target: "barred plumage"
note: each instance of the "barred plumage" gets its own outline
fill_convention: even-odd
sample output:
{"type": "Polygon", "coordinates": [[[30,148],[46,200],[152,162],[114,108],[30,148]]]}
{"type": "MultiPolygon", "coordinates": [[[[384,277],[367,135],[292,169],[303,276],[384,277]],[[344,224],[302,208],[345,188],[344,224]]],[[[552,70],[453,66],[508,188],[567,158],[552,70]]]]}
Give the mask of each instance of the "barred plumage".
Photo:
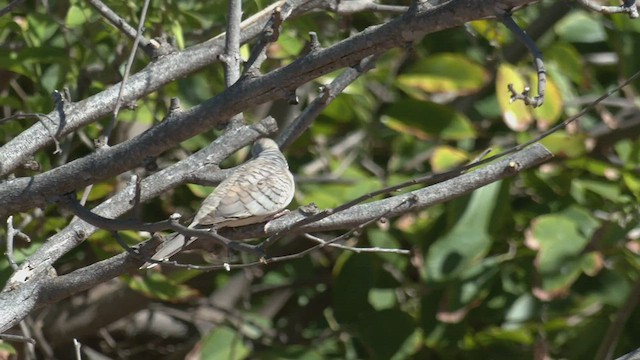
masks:
{"type": "MultiPolygon", "coordinates": [[[[293,198],[295,187],[293,176],[289,170],[287,162],[275,141],[267,138],[263,138],[256,141],[252,148],[253,159],[240,166],[213,191],[203,202],[189,228],[208,226],[217,229],[225,227],[233,227],[263,222],[287,207],[293,198]]],[[[182,235],[178,235],[162,243],[151,259],[158,260],[167,259],[184,248],[195,239],[186,240],[182,235]]],[[[146,263],[143,268],[154,267],[154,263],[146,263]]]]}

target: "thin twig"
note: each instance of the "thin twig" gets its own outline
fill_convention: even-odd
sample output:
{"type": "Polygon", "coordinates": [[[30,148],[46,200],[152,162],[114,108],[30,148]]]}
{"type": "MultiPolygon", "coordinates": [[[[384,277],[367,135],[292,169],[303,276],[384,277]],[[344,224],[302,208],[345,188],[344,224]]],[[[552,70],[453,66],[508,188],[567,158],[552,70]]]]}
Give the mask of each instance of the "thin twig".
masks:
{"type": "Polygon", "coordinates": [[[142,36],[138,37],[138,31],[128,24],[125,20],[112,10],[100,0],[86,0],[91,5],[108,21],[115,27],[127,36],[135,41],[137,38],[143,50],[149,57],[154,56],[150,46],[150,41],[142,36]]]}
{"type": "Polygon", "coordinates": [[[137,50],[139,44],[142,37],[142,33],[150,0],[145,0],[141,13],[136,35],[129,58],[128,59],[120,86],[112,117],[104,131],[102,137],[100,144],[107,146],[111,132],[115,126],[120,108],[122,104],[122,96],[124,92],[125,85],[128,79],[129,75],[137,50]]]}
{"type": "Polygon", "coordinates": [[[24,342],[33,344],[37,344],[36,343],[35,339],[21,335],[13,334],[9,334],[3,333],[1,334],[0,335],[0,340],[10,341],[15,342],[24,342]]]}
{"type": "Polygon", "coordinates": [[[633,287],[629,292],[624,303],[616,312],[614,318],[609,327],[604,338],[601,343],[594,359],[599,360],[608,360],[613,359],[613,355],[625,325],[630,316],[637,306],[640,296],[640,280],[637,279],[633,287]]]}
{"type": "MultiPolygon", "coordinates": [[[[28,360],[33,360],[37,359],[35,352],[35,345],[34,347],[35,342],[30,342],[28,341],[24,343],[25,353],[25,357],[24,358],[28,360]]],[[[19,325],[21,330],[25,337],[26,338],[32,338],[31,332],[27,323],[26,319],[21,321],[20,321],[19,325]]],[[[28,320],[31,317],[27,317],[28,320]]]]}
{"type": "Polygon", "coordinates": [[[45,114],[39,113],[17,113],[2,119],[0,119],[0,124],[11,120],[22,119],[36,118],[43,126],[47,131],[54,142],[56,149],[53,154],[58,154],[62,152],[60,146],[58,139],[57,139],[54,131],[48,127],[42,119],[45,118],[52,122],[55,125],[57,125],[53,119],[49,116],[45,114]]]}
{"type": "Polygon", "coordinates": [[[75,352],[75,356],[77,360],[81,360],[82,358],[81,353],[81,349],[82,345],[81,344],[75,337],[73,340],[75,352]]]}
{"type": "Polygon", "coordinates": [[[341,244],[335,243],[330,243],[331,240],[328,241],[307,233],[302,235],[307,238],[320,244],[324,244],[326,246],[332,247],[344,250],[352,251],[358,253],[370,252],[377,253],[392,253],[404,255],[410,255],[410,250],[374,247],[366,248],[349,246],[341,244]]]}
{"type": "Polygon", "coordinates": [[[125,230],[145,231],[153,233],[170,229],[183,235],[187,238],[199,238],[209,240],[222,245],[227,248],[251,253],[258,256],[262,255],[261,249],[255,246],[248,244],[231,240],[208,229],[201,229],[189,228],[178,223],[180,216],[173,216],[169,219],[153,223],[142,223],[135,220],[123,220],[109,219],[92,212],[80,204],[76,199],[74,194],[68,194],[61,198],[61,203],[65,205],[77,216],[84,221],[99,228],[113,232],[125,230]]]}
{"type": "Polygon", "coordinates": [[[10,12],[15,7],[25,1],[23,0],[15,0],[13,1],[1,9],[0,10],[0,16],[2,16],[10,12]]]}
{"type": "Polygon", "coordinates": [[[605,6],[595,3],[590,0],[577,0],[580,4],[586,7],[591,10],[605,14],[624,13],[628,13],[630,18],[634,19],[639,17],[639,15],[636,4],[636,0],[625,0],[622,6],[605,6]]]}
{"type": "Polygon", "coordinates": [[[301,134],[305,132],[317,117],[348,85],[352,83],[361,75],[374,67],[377,59],[377,55],[372,55],[362,60],[358,66],[352,67],[344,71],[329,84],[321,89],[321,94],[313,100],[295,120],[281,132],[277,141],[280,147],[284,149],[294,142],[301,134]]]}
{"type": "Polygon", "coordinates": [[[334,11],[340,14],[351,14],[366,11],[377,12],[381,13],[402,14],[406,12],[410,8],[407,6],[390,5],[382,4],[378,4],[371,0],[352,0],[350,1],[338,1],[337,7],[334,11]]]}
{"type": "Polygon", "coordinates": [[[546,71],[544,65],[542,53],[534,42],[525,31],[521,29],[513,19],[510,13],[506,13],[500,17],[502,22],[516,37],[519,41],[525,45],[530,52],[532,54],[537,73],[538,83],[537,96],[533,97],[529,96],[530,88],[526,86],[522,93],[518,93],[513,89],[513,85],[509,84],[508,88],[511,93],[511,102],[518,100],[523,100],[526,105],[529,105],[535,108],[543,105],[546,86],[546,71]]]}
{"type": "Polygon", "coordinates": [[[279,38],[281,25],[289,16],[294,8],[288,0],[282,7],[279,6],[274,8],[270,20],[265,25],[262,31],[262,35],[256,44],[252,49],[251,53],[245,67],[245,73],[249,73],[258,74],[261,64],[266,58],[266,49],[269,43],[275,42],[279,38]]]}
{"type": "Polygon", "coordinates": [[[5,254],[7,258],[12,269],[15,271],[19,268],[13,256],[13,247],[15,231],[13,227],[13,215],[9,215],[7,219],[7,227],[6,250],[5,254]]]}

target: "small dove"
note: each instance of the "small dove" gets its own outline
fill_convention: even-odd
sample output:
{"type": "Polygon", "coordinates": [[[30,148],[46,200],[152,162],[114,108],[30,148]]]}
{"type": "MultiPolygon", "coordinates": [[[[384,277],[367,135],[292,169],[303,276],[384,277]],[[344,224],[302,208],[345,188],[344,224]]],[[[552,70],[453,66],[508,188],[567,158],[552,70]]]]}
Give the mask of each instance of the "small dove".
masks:
{"type": "MultiPolygon", "coordinates": [[[[241,165],[229,176],[217,186],[215,190],[205,199],[188,228],[211,228],[215,230],[225,227],[234,227],[263,222],[278,214],[288,206],[292,200],[295,189],[293,176],[289,170],[287,161],[281,152],[276,142],[268,138],[261,138],[254,143],[251,151],[253,159],[241,165]]],[[[161,244],[151,259],[160,261],[171,257],[197,239],[186,240],[183,235],[179,234],[161,244]]],[[[140,268],[151,268],[158,264],[152,263],[146,263],[140,268]]]]}

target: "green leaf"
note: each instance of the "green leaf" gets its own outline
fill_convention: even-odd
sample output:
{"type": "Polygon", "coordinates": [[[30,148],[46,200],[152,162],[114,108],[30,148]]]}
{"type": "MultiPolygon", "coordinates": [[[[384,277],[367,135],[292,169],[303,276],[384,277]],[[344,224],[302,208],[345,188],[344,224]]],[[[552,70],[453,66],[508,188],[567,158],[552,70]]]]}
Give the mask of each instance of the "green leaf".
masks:
{"type": "Polygon", "coordinates": [[[369,303],[369,292],[374,285],[373,268],[370,254],[356,254],[344,252],[338,259],[334,268],[333,274],[334,278],[333,293],[333,306],[335,310],[335,316],[337,320],[343,323],[347,323],[352,322],[371,312],[371,307],[369,303]]]}
{"type": "Polygon", "coordinates": [[[489,77],[488,73],[484,67],[459,54],[435,54],[419,61],[413,65],[404,73],[397,78],[397,84],[399,88],[404,89],[410,94],[416,89],[429,93],[447,93],[468,94],[477,91],[485,84],[489,77]]]}
{"type": "Polygon", "coordinates": [[[376,311],[393,308],[396,304],[396,300],[395,289],[371,289],[368,295],[369,302],[376,311]]]}
{"type": "Polygon", "coordinates": [[[483,37],[488,41],[493,44],[502,45],[506,44],[508,37],[508,30],[503,26],[499,26],[500,24],[495,21],[489,20],[476,20],[468,23],[475,32],[483,37]]]}
{"type": "Polygon", "coordinates": [[[568,217],[561,214],[542,215],[533,221],[531,228],[527,235],[527,245],[538,251],[535,261],[535,265],[542,278],[542,289],[552,294],[560,293],[569,288],[582,272],[581,263],[583,257],[582,252],[588,241],[588,237],[578,231],[578,225],[568,217]]]}
{"type": "Polygon", "coordinates": [[[579,203],[584,204],[588,199],[587,197],[589,193],[595,194],[605,199],[607,199],[617,203],[623,202],[624,198],[622,197],[621,190],[618,184],[606,181],[602,181],[583,179],[574,179],[571,184],[571,192],[573,196],[579,203]]]}
{"type": "Polygon", "coordinates": [[[564,131],[558,131],[541,140],[541,144],[548,148],[553,153],[556,155],[565,156],[571,158],[578,157],[586,152],[585,141],[585,135],[579,134],[568,134],[564,131]]]}
{"type": "Polygon", "coordinates": [[[133,290],[139,291],[147,296],[159,299],[165,301],[172,301],[176,302],[180,301],[184,301],[193,297],[199,293],[196,290],[192,289],[185,285],[180,284],[168,278],[161,273],[153,271],[155,272],[148,272],[146,277],[140,276],[122,276],[133,290]]]}
{"type": "MultiPolygon", "coordinates": [[[[7,354],[13,355],[17,355],[17,353],[15,349],[11,344],[0,341],[0,356],[3,356],[7,354]]],[[[7,359],[9,358],[8,356],[7,359]]]]}
{"type": "Polygon", "coordinates": [[[90,14],[88,10],[80,8],[76,4],[69,7],[65,21],[66,26],[70,28],[74,28],[79,26],[85,23],[90,14]]]}
{"type": "Polygon", "coordinates": [[[412,318],[405,313],[396,309],[388,309],[374,312],[367,316],[362,318],[358,323],[357,330],[366,348],[368,348],[370,356],[367,358],[385,360],[390,358],[399,351],[415,331],[416,325],[412,318]],[[380,324],[384,324],[385,331],[380,331],[380,324]]]}
{"type": "Polygon", "coordinates": [[[248,357],[250,353],[250,349],[242,340],[242,336],[226,326],[220,326],[222,327],[217,327],[202,338],[199,354],[196,354],[195,358],[211,360],[230,360],[228,359],[239,360],[244,359],[248,357]]]}
{"type": "Polygon", "coordinates": [[[591,43],[605,41],[607,37],[602,21],[597,18],[593,14],[583,11],[576,11],[566,16],[556,23],[554,30],[559,35],[562,40],[570,42],[587,43],[591,43]]]}
{"type": "Polygon", "coordinates": [[[421,139],[426,139],[434,137],[438,137],[447,140],[460,140],[474,138],[476,134],[475,130],[469,119],[464,115],[455,111],[450,107],[430,102],[426,102],[413,100],[403,100],[394,103],[384,110],[384,114],[381,119],[384,124],[395,131],[411,135],[421,139]]]}
{"type": "Polygon", "coordinates": [[[526,293],[518,297],[509,307],[505,316],[505,324],[502,326],[506,329],[516,329],[520,327],[536,315],[538,309],[535,298],[528,293],[526,293]]]}
{"type": "Polygon", "coordinates": [[[171,25],[171,30],[176,41],[176,42],[178,49],[184,49],[185,47],[184,33],[183,30],[181,23],[178,21],[173,21],[171,25]]]}
{"type": "Polygon", "coordinates": [[[285,32],[279,36],[277,43],[281,47],[275,47],[275,49],[271,49],[269,54],[271,58],[287,58],[291,56],[296,56],[301,53],[305,45],[305,41],[295,34],[297,33],[285,32]]]}
{"type": "Polygon", "coordinates": [[[431,155],[430,162],[432,167],[432,171],[436,172],[440,172],[445,171],[461,164],[469,160],[469,157],[467,153],[458,149],[448,146],[439,146],[435,148],[432,157],[431,155]]]}
{"type": "Polygon", "coordinates": [[[480,263],[490,248],[492,240],[488,232],[489,223],[500,192],[501,182],[495,182],[477,190],[472,195],[470,201],[460,219],[449,233],[438,239],[430,246],[425,260],[426,278],[432,281],[443,281],[453,278],[473,265],[480,263]]]}
{"type": "Polygon", "coordinates": [[[544,50],[545,62],[555,63],[561,72],[572,80],[575,84],[582,84],[584,80],[583,65],[582,58],[576,49],[570,44],[562,42],[554,42],[550,47],[544,50]]]}
{"type": "MultiPolygon", "coordinates": [[[[548,129],[558,121],[563,113],[564,100],[560,91],[550,77],[547,77],[544,103],[539,107],[531,109],[536,119],[537,128],[543,131],[548,129]]],[[[538,84],[536,75],[533,75],[529,78],[532,85],[532,93],[537,94],[537,90],[538,84]]]]}

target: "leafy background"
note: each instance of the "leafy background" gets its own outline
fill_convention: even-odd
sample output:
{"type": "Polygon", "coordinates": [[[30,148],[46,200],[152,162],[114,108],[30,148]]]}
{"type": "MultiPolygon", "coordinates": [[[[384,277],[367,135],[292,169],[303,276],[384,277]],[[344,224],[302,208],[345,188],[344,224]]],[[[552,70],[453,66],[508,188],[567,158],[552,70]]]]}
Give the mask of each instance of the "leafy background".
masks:
{"type": "MultiPolygon", "coordinates": [[[[557,157],[538,168],[478,190],[468,196],[365,228],[348,245],[411,249],[411,256],[388,253],[359,253],[327,248],[297,260],[230,273],[170,269],[132,273],[32,316],[58,358],[68,358],[74,336],[88,348],[115,358],[182,358],[188,353],[209,359],[250,358],[436,359],[591,358],[605,359],[604,351],[612,346],[619,355],[639,347],[640,319],[637,303],[640,292],[640,228],[638,224],[640,188],[640,120],[634,83],[583,116],[579,121],[542,141],[557,157]],[[103,303],[106,319],[76,329],[69,321],[58,331],[61,318],[71,318],[103,303]]],[[[515,12],[516,21],[524,28],[545,23],[545,31],[533,35],[544,55],[549,77],[545,105],[535,110],[509,101],[508,82],[520,89],[536,80],[530,57],[502,25],[489,19],[427,36],[421,42],[382,54],[374,68],[349,87],[318,118],[310,130],[284,152],[298,180],[295,207],[313,202],[322,208],[333,207],[377,188],[469,162],[490,147],[493,154],[528,140],[570,116],[638,70],[640,23],[623,15],[598,15],[569,3],[545,1],[515,12]]],[[[0,19],[0,101],[4,118],[18,111],[48,113],[53,106],[52,91],[68,86],[73,99],[83,99],[119,82],[132,44],[83,1],[72,1],[31,2],[0,19]]],[[[168,85],[122,112],[113,143],[121,142],[164,118],[171,97],[178,97],[186,108],[220,93],[224,86],[221,66],[215,65],[168,85]]],[[[226,1],[158,1],[150,7],[145,36],[168,34],[181,50],[224,31],[226,1]]],[[[286,22],[278,41],[270,46],[263,72],[291,63],[306,45],[309,30],[317,32],[323,45],[330,45],[356,31],[389,19],[389,15],[367,12],[344,16],[320,11],[286,22]]],[[[53,206],[14,217],[33,242],[18,242],[15,256],[19,263],[71,219],[53,206]]],[[[53,147],[34,156],[42,172],[94,151],[93,142],[109,119],[102,119],[61,140],[63,155],[52,155],[53,147]]],[[[176,211],[189,214],[210,190],[195,184],[177,189],[143,206],[138,216],[146,221],[162,219],[176,211]]],[[[123,251],[108,233],[100,231],[57,264],[58,273],[66,273],[123,251]]],[[[302,104],[293,106],[277,102],[246,111],[245,116],[251,122],[273,113],[282,126],[318,94],[317,89],[338,74],[332,74],[298,90],[302,104]]],[[[208,144],[218,134],[206,133],[191,139],[158,160],[161,168],[208,144]]],[[[94,186],[89,204],[99,204],[122,185],[124,179],[116,178],[94,186]]],[[[109,4],[114,11],[135,25],[142,4],[128,0],[109,4]]],[[[273,254],[294,253],[312,245],[310,241],[298,236],[280,241],[273,254]]],[[[0,141],[6,142],[37,120],[13,120],[0,126],[0,141]]],[[[243,3],[244,14],[252,14],[268,5],[264,0],[243,3]]],[[[4,283],[12,271],[6,258],[0,258],[0,282],[4,283]]],[[[18,344],[1,343],[2,353],[21,352],[18,344]]],[[[143,68],[148,60],[140,53],[132,71],[143,68]]],[[[228,159],[228,167],[243,161],[246,152],[228,159]]],[[[144,240],[141,234],[125,232],[128,242],[144,240]]],[[[17,176],[33,175],[35,170],[22,170],[17,176]]]]}

